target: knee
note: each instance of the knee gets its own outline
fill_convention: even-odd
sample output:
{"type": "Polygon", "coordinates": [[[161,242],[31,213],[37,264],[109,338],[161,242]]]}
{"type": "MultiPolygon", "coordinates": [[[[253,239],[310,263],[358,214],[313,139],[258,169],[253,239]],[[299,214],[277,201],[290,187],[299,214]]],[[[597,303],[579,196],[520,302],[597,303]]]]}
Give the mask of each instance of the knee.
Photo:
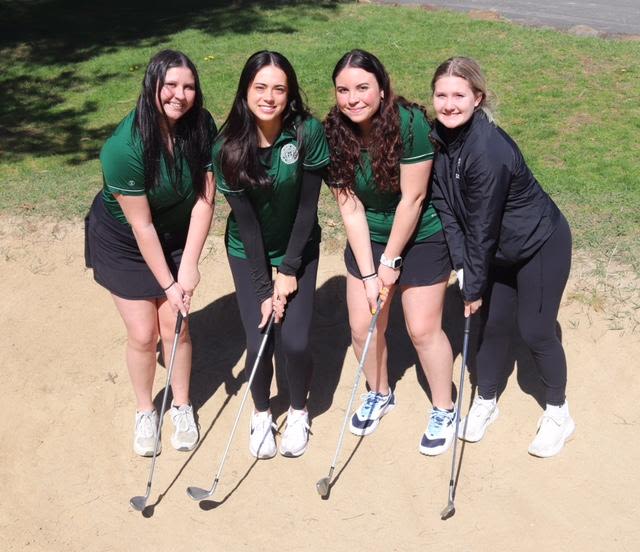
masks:
{"type": "Polygon", "coordinates": [[[416,348],[430,348],[440,340],[443,335],[442,328],[438,325],[421,324],[417,325],[407,325],[407,332],[412,342],[416,348]]]}
{"type": "Polygon", "coordinates": [[[520,327],[520,335],[527,346],[534,352],[541,351],[553,346],[556,342],[560,343],[555,333],[555,329],[553,328],[530,327],[525,325],[520,327]]]}
{"type": "Polygon", "coordinates": [[[129,329],[127,337],[129,346],[138,351],[155,351],[157,346],[158,338],[158,333],[155,327],[136,327],[129,329]]]}
{"type": "Polygon", "coordinates": [[[283,335],[281,340],[282,350],[286,356],[292,356],[296,357],[306,355],[309,349],[309,341],[308,336],[299,336],[295,337],[283,335]]]}

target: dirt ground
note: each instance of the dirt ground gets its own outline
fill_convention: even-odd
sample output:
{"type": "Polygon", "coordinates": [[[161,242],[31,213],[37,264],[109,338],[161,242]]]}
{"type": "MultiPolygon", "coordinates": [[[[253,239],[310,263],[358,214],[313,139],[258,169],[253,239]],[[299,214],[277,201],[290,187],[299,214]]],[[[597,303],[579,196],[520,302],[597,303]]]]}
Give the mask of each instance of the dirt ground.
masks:
{"type": "MultiPolygon", "coordinates": [[[[320,500],[314,483],[328,472],[357,364],[350,348],[344,296],[344,271],[340,254],[321,258],[313,337],[315,371],[310,400],[314,431],[307,453],[298,459],[253,460],[248,453],[248,413],[246,408],[213,502],[195,503],[184,492],[188,485],[210,487],[243,392],[243,338],[231,278],[219,239],[210,238],[202,265],[203,278],[190,319],[194,344],[193,401],[199,415],[202,443],[192,454],[172,450],[165,430],[163,452],[158,460],[148,509],[144,516],[129,507],[129,497],[144,493],[151,460],[136,457],[130,448],[135,403],[124,364],[125,331],[107,292],[93,282],[91,272],[84,269],[81,222],[66,223],[0,216],[0,279],[4,290],[0,321],[1,364],[5,397],[0,408],[0,532],[3,550],[19,551],[258,550],[413,551],[418,549],[468,551],[640,551],[640,443],[638,429],[640,423],[639,328],[611,329],[610,317],[569,299],[563,305],[559,319],[569,363],[568,397],[577,426],[576,436],[558,457],[541,461],[526,454],[540,412],[540,384],[522,347],[514,349],[515,364],[500,400],[501,415],[481,443],[462,445],[456,516],[443,523],[438,514],[446,504],[451,455],[428,459],[417,452],[429,405],[397,307],[394,311],[390,339],[390,368],[397,385],[398,406],[372,435],[361,440],[347,434],[330,499],[320,500]]],[[[454,381],[459,377],[462,320],[455,290],[450,288],[445,325],[457,355],[454,381]]],[[[581,262],[575,262],[567,296],[580,285],[581,262]]],[[[274,400],[274,412],[283,425],[285,404],[284,391],[274,400]]],[[[159,402],[166,372],[160,367],[156,380],[159,402]]],[[[463,400],[465,412],[471,397],[471,386],[467,377],[463,400]]]]}

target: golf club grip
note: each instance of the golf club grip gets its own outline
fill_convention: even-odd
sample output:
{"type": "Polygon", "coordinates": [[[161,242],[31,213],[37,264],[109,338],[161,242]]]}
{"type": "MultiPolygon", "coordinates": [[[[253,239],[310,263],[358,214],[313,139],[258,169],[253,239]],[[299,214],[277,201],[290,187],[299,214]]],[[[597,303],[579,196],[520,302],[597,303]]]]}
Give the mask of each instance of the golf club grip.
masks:
{"type": "Polygon", "coordinates": [[[373,333],[374,330],[377,323],[378,316],[382,305],[382,297],[378,296],[376,308],[376,311],[373,316],[368,329],[369,333],[373,333]]]}
{"type": "Polygon", "coordinates": [[[179,334],[180,333],[183,321],[186,317],[183,317],[182,313],[178,312],[176,322],[175,330],[175,334],[179,334]]]}

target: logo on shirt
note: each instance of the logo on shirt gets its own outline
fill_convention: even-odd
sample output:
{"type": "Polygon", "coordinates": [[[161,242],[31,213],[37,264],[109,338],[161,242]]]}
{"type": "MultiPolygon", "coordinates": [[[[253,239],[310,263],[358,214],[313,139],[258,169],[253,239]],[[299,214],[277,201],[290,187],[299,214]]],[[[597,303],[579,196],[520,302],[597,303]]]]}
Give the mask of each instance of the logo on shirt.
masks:
{"type": "Polygon", "coordinates": [[[288,165],[292,164],[298,161],[299,155],[298,148],[293,143],[289,143],[284,146],[281,151],[280,157],[283,162],[288,165]]]}
{"type": "Polygon", "coordinates": [[[135,181],[131,180],[127,182],[130,187],[134,187],[136,185],[135,181]]]}

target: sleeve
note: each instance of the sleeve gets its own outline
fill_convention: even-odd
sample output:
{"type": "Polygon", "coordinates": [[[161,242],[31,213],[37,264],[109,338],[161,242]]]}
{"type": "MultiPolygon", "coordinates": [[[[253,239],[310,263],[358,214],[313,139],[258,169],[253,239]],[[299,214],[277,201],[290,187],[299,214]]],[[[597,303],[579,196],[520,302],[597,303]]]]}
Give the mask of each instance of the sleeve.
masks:
{"type": "Polygon", "coordinates": [[[303,169],[306,170],[316,171],[327,166],[330,160],[329,148],[323,126],[316,118],[309,118],[304,123],[304,139],[303,148],[304,152],[303,169]]]}
{"type": "Polygon", "coordinates": [[[258,300],[261,303],[273,294],[273,289],[269,267],[265,254],[265,249],[259,221],[249,197],[244,193],[232,193],[225,196],[233,211],[251,270],[251,277],[258,300]]]}
{"type": "Polygon", "coordinates": [[[317,219],[317,210],[320,191],[322,183],[322,171],[313,171],[303,170],[302,187],[298,209],[283,261],[278,269],[279,272],[288,275],[295,275],[301,266],[304,249],[310,237],[317,219]]]}
{"type": "Polygon", "coordinates": [[[411,164],[433,159],[434,155],[434,149],[429,137],[431,129],[426,117],[420,109],[413,107],[414,108],[404,110],[401,114],[401,132],[403,143],[403,154],[400,160],[400,164],[411,164]]]}
{"type": "Polygon", "coordinates": [[[501,224],[511,179],[511,172],[508,166],[494,155],[484,152],[476,158],[470,161],[465,169],[467,216],[464,249],[464,282],[463,295],[466,301],[474,301],[481,298],[487,286],[489,266],[497,248],[501,224]]]}
{"type": "Polygon", "coordinates": [[[464,248],[465,240],[464,233],[446,195],[446,188],[440,183],[436,173],[434,170],[431,189],[432,193],[431,200],[438,214],[443,225],[445,238],[454,269],[458,270],[463,267],[464,257],[464,248]]]}
{"type": "Polygon", "coordinates": [[[141,151],[129,142],[126,146],[115,143],[110,138],[101,151],[100,158],[104,179],[104,186],[106,191],[115,194],[138,196],[145,194],[144,175],[144,164],[141,151]]]}

